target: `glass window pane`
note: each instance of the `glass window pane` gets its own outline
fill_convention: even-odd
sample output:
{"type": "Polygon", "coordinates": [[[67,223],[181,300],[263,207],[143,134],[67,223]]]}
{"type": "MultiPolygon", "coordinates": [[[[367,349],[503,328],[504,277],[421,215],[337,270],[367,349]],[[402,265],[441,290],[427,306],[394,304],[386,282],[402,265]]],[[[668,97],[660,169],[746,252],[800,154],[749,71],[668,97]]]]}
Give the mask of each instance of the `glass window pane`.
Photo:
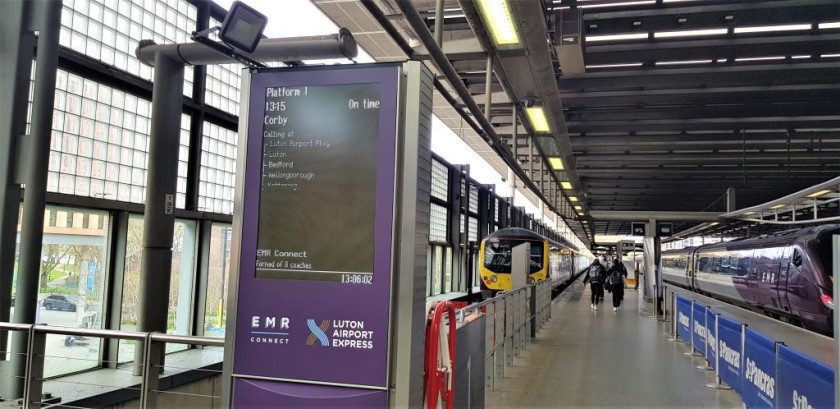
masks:
{"type": "Polygon", "coordinates": [[[210,257],[208,264],[207,295],[205,310],[205,319],[204,336],[213,337],[225,337],[226,317],[227,287],[229,280],[229,266],[231,246],[232,230],[231,225],[221,224],[213,224],[211,232],[210,257]]]}
{"type": "MultiPolygon", "coordinates": [[[[36,321],[42,324],[75,328],[103,328],[104,300],[103,296],[108,260],[108,216],[106,212],[72,208],[50,207],[45,211],[45,221],[62,216],[59,223],[45,223],[39,279],[38,308],[36,312],[36,321]],[[85,225],[84,220],[92,217],[100,218],[106,221],[100,225],[85,225]]],[[[81,371],[99,366],[102,339],[96,338],[56,335],[48,335],[47,340],[44,376],[51,377],[81,371]]]]}
{"type": "MultiPolygon", "coordinates": [[[[193,294],[195,248],[195,222],[176,220],[173,241],[173,256],[169,296],[166,301],[168,306],[167,333],[185,335],[190,334],[190,323],[193,294]]],[[[143,244],[144,219],[140,216],[133,216],[129,219],[127,235],[125,268],[123,284],[123,293],[120,329],[128,331],[136,330],[139,311],[141,263],[143,244]]],[[[121,341],[119,343],[118,361],[122,363],[134,360],[134,341],[121,341]]],[[[186,349],[185,345],[167,344],[167,352],[186,349]]]]}
{"type": "MultiPolygon", "coordinates": [[[[198,210],[226,214],[233,214],[233,198],[235,174],[236,149],[238,136],[236,132],[205,122],[203,126],[203,134],[199,194],[205,205],[198,210]]],[[[186,178],[186,166],[183,175],[178,175],[186,178]]]]}
{"type": "MultiPolygon", "coordinates": [[[[152,80],[152,69],[138,61],[133,53],[141,39],[155,39],[159,45],[185,42],[197,25],[195,7],[186,0],[176,0],[177,7],[169,7],[170,0],[138,1],[123,0],[118,3],[100,0],[88,1],[64,1],[61,19],[60,44],[146,80],[152,80]],[[177,21],[178,25],[164,24],[162,17],[167,17],[170,23],[177,21]]],[[[193,67],[185,67],[184,96],[192,96],[193,67]]]]}

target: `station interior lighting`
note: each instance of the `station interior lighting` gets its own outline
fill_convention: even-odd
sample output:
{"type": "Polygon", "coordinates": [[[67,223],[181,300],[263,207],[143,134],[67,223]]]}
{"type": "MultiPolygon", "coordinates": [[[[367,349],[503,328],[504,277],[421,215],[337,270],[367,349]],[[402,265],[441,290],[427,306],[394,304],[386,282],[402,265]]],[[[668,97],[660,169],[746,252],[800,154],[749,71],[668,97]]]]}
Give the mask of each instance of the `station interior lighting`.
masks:
{"type": "Polygon", "coordinates": [[[782,208],[786,206],[785,204],[781,204],[777,205],[770,207],[770,209],[777,209],[782,208]]]}
{"type": "Polygon", "coordinates": [[[240,1],[236,1],[232,5],[222,24],[218,35],[220,40],[229,46],[241,51],[248,53],[252,53],[256,48],[261,38],[267,23],[267,17],[256,10],[240,1]]]}
{"type": "Polygon", "coordinates": [[[579,206],[574,206],[575,209],[580,212],[581,210],[582,212],[582,206],[581,206],[577,205],[579,206]]]}
{"type": "Polygon", "coordinates": [[[572,202],[577,202],[578,200],[579,199],[575,196],[569,196],[569,200],[572,202]]]}
{"type": "Polygon", "coordinates": [[[564,168],[563,163],[561,159],[556,157],[552,157],[548,158],[550,166],[551,166],[553,170],[564,170],[564,168]]]}
{"type": "Polygon", "coordinates": [[[561,182],[561,186],[563,189],[570,190],[573,188],[570,182],[561,182]]]}
{"type": "Polygon", "coordinates": [[[527,107],[525,110],[534,131],[544,133],[548,133],[551,131],[546,118],[543,106],[536,106],[534,107],[527,107]]]}
{"type": "Polygon", "coordinates": [[[508,0],[476,0],[479,9],[491,38],[496,46],[516,46],[520,45],[520,39],[515,25],[511,8],[508,0]]]}
{"type": "Polygon", "coordinates": [[[829,193],[833,190],[829,189],[825,189],[814,193],[807,195],[808,198],[815,198],[829,193]]]}

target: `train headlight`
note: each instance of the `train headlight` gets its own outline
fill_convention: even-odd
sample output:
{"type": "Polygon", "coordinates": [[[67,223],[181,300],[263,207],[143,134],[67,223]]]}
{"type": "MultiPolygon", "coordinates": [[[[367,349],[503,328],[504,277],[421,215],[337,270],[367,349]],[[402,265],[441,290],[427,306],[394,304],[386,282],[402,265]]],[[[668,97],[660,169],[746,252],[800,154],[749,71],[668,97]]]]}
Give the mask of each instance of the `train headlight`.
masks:
{"type": "Polygon", "coordinates": [[[495,275],[491,275],[490,277],[490,281],[493,283],[497,282],[497,276],[495,275]]]}
{"type": "Polygon", "coordinates": [[[821,302],[828,308],[833,310],[834,308],[833,300],[831,296],[830,295],[821,293],[820,298],[821,302]]]}

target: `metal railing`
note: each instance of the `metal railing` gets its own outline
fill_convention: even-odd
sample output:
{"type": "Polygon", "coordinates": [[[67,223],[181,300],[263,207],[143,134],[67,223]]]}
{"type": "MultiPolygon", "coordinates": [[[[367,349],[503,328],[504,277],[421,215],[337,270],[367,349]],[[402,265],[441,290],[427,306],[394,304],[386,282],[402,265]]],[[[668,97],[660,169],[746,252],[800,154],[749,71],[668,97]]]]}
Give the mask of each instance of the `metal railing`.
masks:
{"type": "MultiPolygon", "coordinates": [[[[11,357],[11,359],[25,359],[24,387],[22,404],[24,408],[37,408],[54,402],[43,402],[42,396],[45,379],[44,372],[46,359],[56,357],[47,355],[47,335],[58,335],[134,341],[138,347],[143,348],[143,361],[139,363],[127,363],[138,368],[140,377],[139,398],[140,408],[156,408],[158,395],[162,393],[177,394],[178,392],[159,390],[160,379],[164,361],[165,345],[169,343],[197,346],[224,347],[224,339],[204,337],[171,335],[160,333],[137,332],[99,329],[76,328],[30,324],[21,324],[0,322],[0,330],[6,330],[26,333],[29,347],[26,356],[11,357]]],[[[201,396],[213,399],[220,399],[220,396],[183,393],[185,395],[201,396]]],[[[196,368],[178,368],[188,370],[199,370],[196,368]]],[[[221,371],[209,370],[220,375],[221,371]]]]}
{"type": "Polygon", "coordinates": [[[462,321],[469,315],[482,312],[486,313],[485,346],[485,388],[495,389],[496,379],[505,376],[505,367],[513,365],[514,358],[521,356],[521,352],[527,350],[527,346],[535,335],[537,330],[551,319],[551,283],[543,281],[509,292],[502,293],[493,298],[462,308],[458,313],[458,322],[462,321]]]}

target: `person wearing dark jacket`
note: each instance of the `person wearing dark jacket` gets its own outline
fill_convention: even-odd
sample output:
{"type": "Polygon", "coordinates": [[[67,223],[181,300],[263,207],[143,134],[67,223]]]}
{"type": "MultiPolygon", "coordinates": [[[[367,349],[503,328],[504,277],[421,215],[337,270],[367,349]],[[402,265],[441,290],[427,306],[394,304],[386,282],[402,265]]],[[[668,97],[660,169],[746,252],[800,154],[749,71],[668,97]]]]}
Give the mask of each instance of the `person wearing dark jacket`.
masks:
{"type": "Polygon", "coordinates": [[[624,295],[624,288],[625,284],[624,279],[627,277],[628,273],[625,266],[619,259],[615,259],[613,264],[607,274],[605,285],[612,294],[613,307],[613,311],[616,311],[620,305],[624,295]]]}
{"type": "Polygon", "coordinates": [[[591,307],[593,310],[597,310],[597,305],[604,297],[604,290],[603,285],[607,275],[606,270],[597,258],[596,258],[589,267],[587,274],[583,281],[584,285],[588,282],[590,283],[591,291],[591,307]]]}

